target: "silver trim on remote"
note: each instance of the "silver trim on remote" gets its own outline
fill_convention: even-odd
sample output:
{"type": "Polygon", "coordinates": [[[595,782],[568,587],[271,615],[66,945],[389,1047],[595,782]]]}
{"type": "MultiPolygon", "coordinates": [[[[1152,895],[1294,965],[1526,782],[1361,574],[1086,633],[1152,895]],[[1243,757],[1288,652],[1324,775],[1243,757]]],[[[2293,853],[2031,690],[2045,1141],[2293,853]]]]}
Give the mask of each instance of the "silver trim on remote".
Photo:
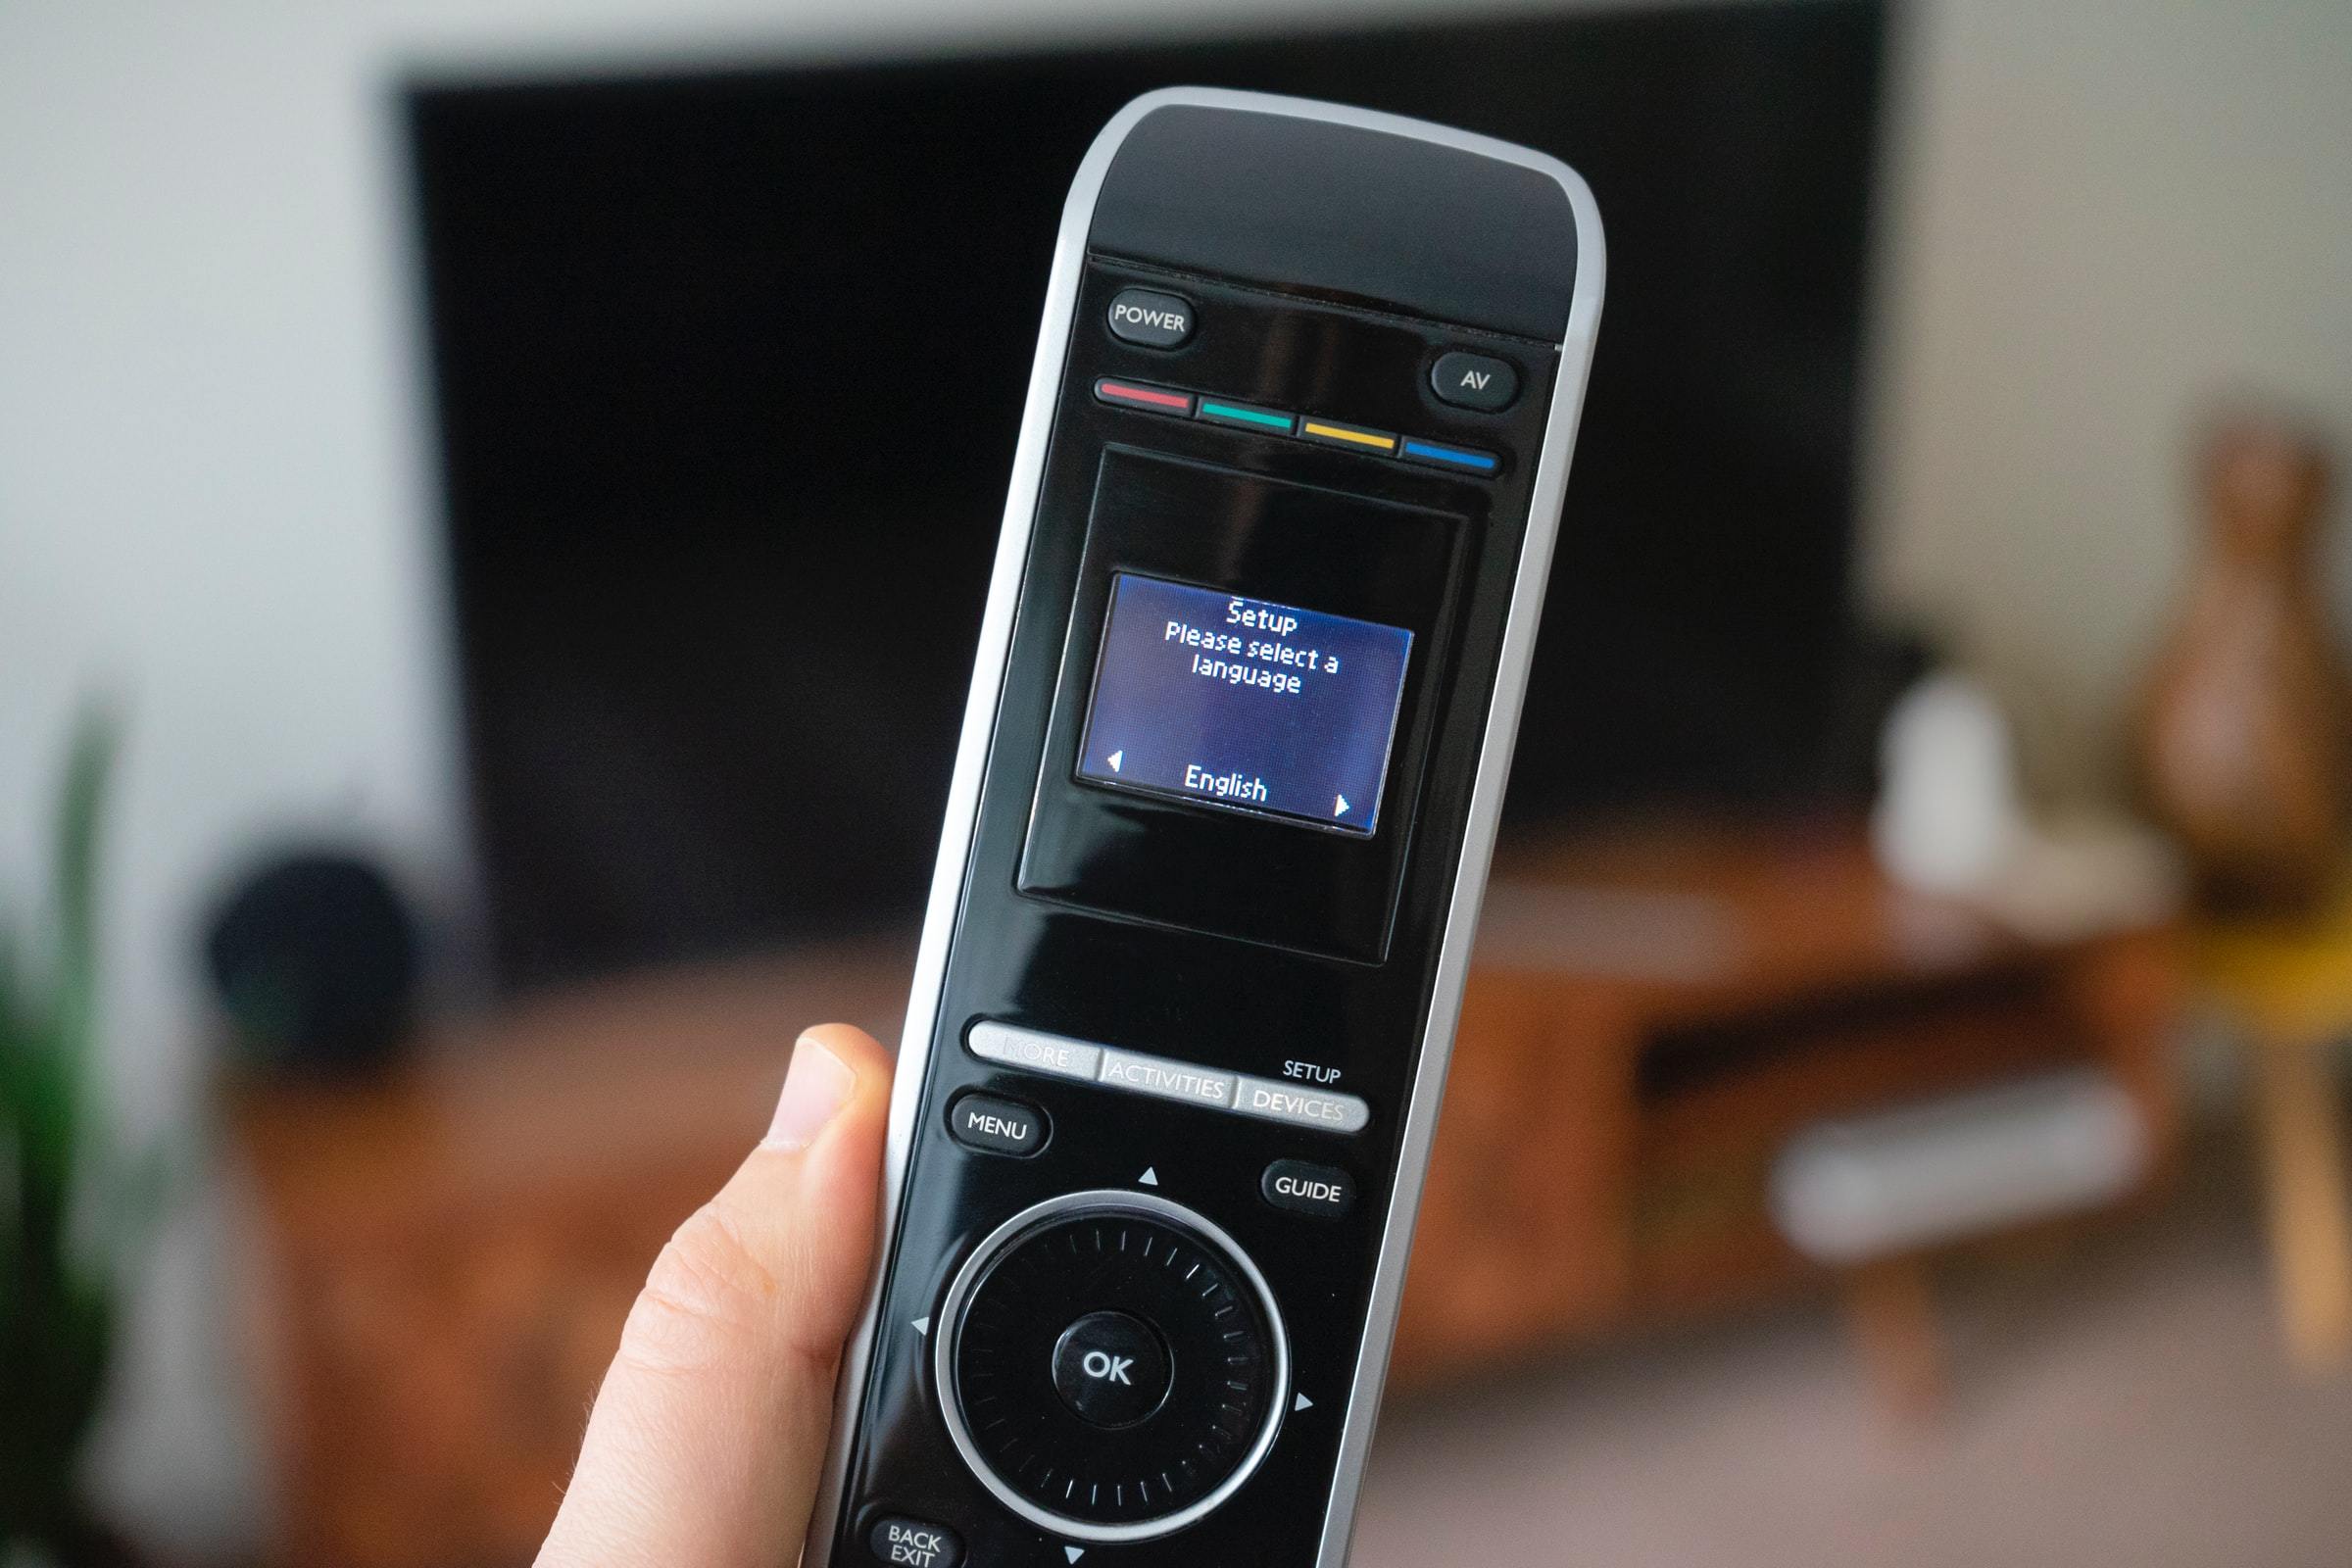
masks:
{"type": "Polygon", "coordinates": [[[931,1334],[934,1382],[943,1418],[956,1449],[984,1487],[1014,1514],[1063,1539],[1094,1544],[1137,1543],[1175,1533],[1214,1511],[1252,1476],[1272,1447],[1289,1405],[1291,1375],[1289,1344],[1278,1301],[1260,1270],[1231,1236],[1200,1213],[1161,1197],[1117,1189],[1096,1189],[1058,1196],[1024,1209],[990,1233],[958,1268],[944,1298],[931,1334]],[[962,1311],[984,1266],[1025,1232],[1071,1212],[1142,1213],[1199,1233],[1227,1256],[1256,1296],[1271,1335],[1275,1378],[1264,1424],[1237,1469],[1202,1497],[1166,1516],[1124,1524],[1100,1524],[1059,1515],[1012,1491],[987,1463],[969,1433],[953,1375],[954,1347],[962,1311]]]}
{"type": "Polygon", "coordinates": [[[995,720],[1096,201],[1116,152],[1137,122],[1164,106],[1193,105],[1336,122],[1429,141],[1536,170],[1562,187],[1574,212],[1578,245],[1571,304],[1467,826],[1399,1152],[1315,1568],[1343,1568],[1383,1387],[1411,1241],[1488,870],[1596,332],[1605,275],[1605,246],[1597,208],[1583,178],[1559,161],[1516,145],[1410,119],[1305,100],[1220,89],[1177,87],[1140,96],[1111,119],[1082,161],[1063,210],[1024,412],[901,1044],[887,1135],[877,1266],[839,1375],[833,1436],[814,1507],[803,1562],[825,1565],[832,1551],[906,1176],[995,720]]]}

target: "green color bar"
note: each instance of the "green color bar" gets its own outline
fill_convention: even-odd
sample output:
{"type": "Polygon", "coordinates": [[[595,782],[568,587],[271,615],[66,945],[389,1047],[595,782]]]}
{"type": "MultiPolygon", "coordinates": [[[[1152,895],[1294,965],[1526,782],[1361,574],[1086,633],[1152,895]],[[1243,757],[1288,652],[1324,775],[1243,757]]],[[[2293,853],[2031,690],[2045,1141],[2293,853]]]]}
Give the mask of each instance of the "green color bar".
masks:
{"type": "Polygon", "coordinates": [[[1290,434],[1294,425],[1293,416],[1259,409],[1214,402],[1203,399],[1200,406],[1200,416],[1204,418],[1262,427],[1290,434]]]}

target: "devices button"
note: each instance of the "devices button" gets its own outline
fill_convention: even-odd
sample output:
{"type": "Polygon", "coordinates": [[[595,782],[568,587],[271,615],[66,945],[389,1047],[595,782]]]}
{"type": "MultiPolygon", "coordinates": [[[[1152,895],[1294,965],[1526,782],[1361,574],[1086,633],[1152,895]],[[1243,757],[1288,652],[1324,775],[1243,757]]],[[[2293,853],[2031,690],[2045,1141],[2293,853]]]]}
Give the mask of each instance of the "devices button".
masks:
{"type": "Polygon", "coordinates": [[[1332,1092],[1303,1089],[1285,1082],[1245,1077],[1240,1082],[1232,1108],[1251,1116],[1339,1133],[1360,1132],[1369,1122],[1369,1106],[1358,1097],[1332,1092]]]}
{"type": "Polygon", "coordinates": [[[1510,407],[1518,392],[1518,372],[1510,363],[1496,358],[1453,350],[1440,357],[1431,370],[1431,385],[1436,397],[1449,404],[1482,412],[1497,412],[1510,407]]]}
{"type": "Polygon", "coordinates": [[[1284,1158],[1268,1165],[1261,1179],[1261,1193],[1267,1202],[1282,1209],[1318,1218],[1337,1219],[1350,1211],[1355,1200],[1355,1184],[1348,1172],[1339,1168],[1284,1158]]]}
{"type": "Polygon", "coordinates": [[[1103,1052],[1098,1045],[984,1019],[971,1025],[966,1039],[967,1049],[977,1057],[1004,1065],[1050,1075],[1086,1080],[1094,1080],[1103,1052]]]}
{"type": "Polygon", "coordinates": [[[1171,1356],[1155,1331],[1143,1320],[1123,1312],[1101,1309],[1078,1318],[1061,1334],[1053,1350],[1051,1369],[1053,1384],[1065,1404],[1089,1425],[1113,1430],[1136,1425],[1154,1414],[1165,1399],[1172,1381],[1171,1356]]]}
{"type": "Polygon", "coordinates": [[[1192,334],[1197,320],[1192,303],[1174,295],[1138,288],[1122,289],[1110,303],[1107,318],[1110,331],[1121,340],[1150,348],[1164,350],[1180,347],[1192,334]]]}
{"type": "Polygon", "coordinates": [[[908,1568],[956,1568],[962,1560],[962,1544],[957,1535],[942,1526],[903,1516],[888,1516],[875,1522],[867,1541],[873,1555],[883,1563],[905,1565],[908,1568]]]}
{"type": "Polygon", "coordinates": [[[988,1152],[1020,1155],[1032,1154],[1045,1143],[1046,1123],[1043,1112],[1017,1102],[984,1094],[968,1094],[956,1100],[949,1110],[949,1130],[956,1142],[968,1148],[988,1152]]]}

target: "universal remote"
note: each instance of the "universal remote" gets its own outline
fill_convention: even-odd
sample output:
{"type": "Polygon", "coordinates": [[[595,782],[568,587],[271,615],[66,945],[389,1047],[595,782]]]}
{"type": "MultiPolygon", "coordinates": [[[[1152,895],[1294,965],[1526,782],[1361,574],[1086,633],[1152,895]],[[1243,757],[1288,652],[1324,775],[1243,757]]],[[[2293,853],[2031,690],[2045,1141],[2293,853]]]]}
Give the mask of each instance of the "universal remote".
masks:
{"type": "Polygon", "coordinates": [[[1584,181],[1550,157],[1439,126],[1314,102],[1178,88],[1128,105],[1083,160],[1063,216],[905,1028],[889,1128],[881,1268],[842,1367],[836,1434],[804,1560],[811,1565],[1337,1568],[1347,1556],[1602,298],[1602,230],[1584,181]]]}

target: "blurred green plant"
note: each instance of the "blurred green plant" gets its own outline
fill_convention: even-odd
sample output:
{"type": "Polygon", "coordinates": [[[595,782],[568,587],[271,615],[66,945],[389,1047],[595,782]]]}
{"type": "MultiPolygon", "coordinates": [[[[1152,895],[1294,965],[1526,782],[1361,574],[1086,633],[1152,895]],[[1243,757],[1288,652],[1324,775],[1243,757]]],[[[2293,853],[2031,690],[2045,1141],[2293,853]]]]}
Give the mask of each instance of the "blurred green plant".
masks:
{"type": "Polygon", "coordinates": [[[119,727],[110,711],[92,706],[81,712],[71,740],[54,831],[54,863],[48,907],[37,914],[0,906],[0,1562],[46,1561],[70,1568],[123,1560],[119,1542],[88,1507],[79,1473],[114,1356],[123,1293],[154,1223],[159,1188],[153,1161],[124,1153],[107,1114],[95,1055],[102,819],[118,746],[119,727]]]}

